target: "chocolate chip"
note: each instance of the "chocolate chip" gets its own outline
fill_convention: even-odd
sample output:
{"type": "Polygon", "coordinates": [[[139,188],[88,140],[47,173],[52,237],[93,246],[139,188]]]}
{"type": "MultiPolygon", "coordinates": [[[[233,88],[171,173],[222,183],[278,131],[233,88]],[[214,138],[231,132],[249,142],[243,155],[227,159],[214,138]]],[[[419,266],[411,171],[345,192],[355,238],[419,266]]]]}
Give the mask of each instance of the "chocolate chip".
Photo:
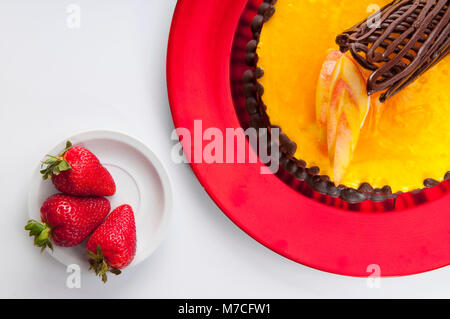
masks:
{"type": "Polygon", "coordinates": [[[312,184],[317,183],[322,181],[320,175],[315,175],[310,177],[310,181],[312,184]]]}
{"type": "Polygon", "coordinates": [[[249,41],[246,47],[246,52],[249,53],[255,53],[257,48],[258,42],[259,41],[252,39],[254,40],[249,41]]]}
{"type": "Polygon", "coordinates": [[[265,12],[264,17],[264,21],[268,22],[267,21],[275,14],[275,8],[276,7],[272,6],[265,12]]]}
{"type": "Polygon", "coordinates": [[[252,67],[256,66],[256,65],[258,61],[258,55],[255,53],[247,53],[245,59],[247,65],[252,67]]]}
{"type": "Polygon", "coordinates": [[[299,167],[299,168],[295,174],[295,178],[296,176],[299,180],[304,181],[307,179],[308,175],[308,173],[307,173],[305,168],[299,167]]]}
{"type": "Polygon", "coordinates": [[[258,67],[255,70],[255,74],[257,79],[262,78],[264,75],[264,70],[262,68],[258,67]]]}
{"type": "Polygon", "coordinates": [[[297,164],[299,167],[306,168],[307,163],[303,160],[297,160],[297,164]]]}
{"type": "Polygon", "coordinates": [[[275,12],[275,8],[270,3],[264,2],[266,3],[262,3],[258,9],[258,13],[263,16],[264,20],[264,22],[266,22],[272,17],[275,12]]]}
{"type": "Polygon", "coordinates": [[[264,15],[265,11],[271,6],[271,4],[267,2],[263,2],[258,8],[258,14],[263,15],[264,15]]]}
{"type": "Polygon", "coordinates": [[[259,113],[255,113],[257,114],[252,114],[250,117],[250,126],[256,128],[256,129],[263,128],[264,126],[264,122],[259,113]]]}
{"type": "Polygon", "coordinates": [[[256,93],[257,89],[255,85],[252,83],[247,83],[243,85],[243,92],[245,97],[250,98],[248,97],[253,97],[256,93]]]}
{"type": "Polygon", "coordinates": [[[320,168],[316,166],[314,166],[309,168],[308,167],[307,171],[309,174],[314,175],[318,175],[320,172],[320,168]]]}
{"type": "Polygon", "coordinates": [[[287,136],[287,135],[282,132],[280,132],[279,137],[280,145],[285,148],[291,141],[290,140],[287,136]]]}
{"type": "Polygon", "coordinates": [[[285,167],[288,172],[293,175],[296,173],[299,168],[294,161],[291,160],[286,166],[287,167],[285,167]]]}
{"type": "Polygon", "coordinates": [[[424,186],[427,188],[431,188],[436,186],[439,185],[439,182],[433,179],[429,178],[424,181],[424,186]]]}
{"type": "Polygon", "coordinates": [[[256,15],[253,19],[251,23],[251,28],[254,33],[259,33],[262,27],[264,20],[263,16],[259,15],[256,15]]]}
{"type": "Polygon", "coordinates": [[[360,192],[367,193],[371,193],[373,192],[373,188],[369,183],[365,182],[366,183],[362,183],[358,189],[360,192]]]}
{"type": "Polygon", "coordinates": [[[450,171],[446,173],[444,177],[444,180],[450,180],[450,171]]]}
{"type": "Polygon", "coordinates": [[[364,194],[354,189],[350,188],[343,190],[341,194],[342,199],[352,204],[354,204],[362,202],[366,200],[367,198],[364,194]]]}
{"type": "Polygon", "coordinates": [[[254,83],[255,79],[255,74],[253,70],[248,70],[244,72],[242,79],[243,83],[254,83]]]}
{"type": "Polygon", "coordinates": [[[319,178],[319,179],[313,182],[313,188],[317,191],[323,194],[327,194],[328,190],[328,182],[326,181],[324,181],[319,178]]]}
{"type": "Polygon", "coordinates": [[[290,161],[289,158],[285,157],[281,158],[279,162],[282,167],[286,168],[290,161]]]}
{"type": "Polygon", "coordinates": [[[390,186],[387,185],[383,187],[382,190],[383,194],[388,195],[392,195],[392,190],[390,186]]]}
{"type": "Polygon", "coordinates": [[[264,89],[263,85],[258,82],[257,81],[256,86],[258,95],[261,96],[264,94],[264,89]]]}
{"type": "Polygon", "coordinates": [[[288,141],[290,142],[285,145],[286,152],[290,154],[290,155],[294,155],[296,152],[297,148],[297,144],[295,142],[291,141],[288,141]]]}
{"type": "Polygon", "coordinates": [[[340,196],[341,192],[341,190],[332,183],[330,181],[328,184],[327,190],[327,194],[332,197],[336,197],[336,198],[340,196]]]}
{"type": "Polygon", "coordinates": [[[254,97],[248,97],[246,100],[246,109],[249,114],[254,114],[258,113],[259,109],[259,105],[257,101],[254,97]]]}

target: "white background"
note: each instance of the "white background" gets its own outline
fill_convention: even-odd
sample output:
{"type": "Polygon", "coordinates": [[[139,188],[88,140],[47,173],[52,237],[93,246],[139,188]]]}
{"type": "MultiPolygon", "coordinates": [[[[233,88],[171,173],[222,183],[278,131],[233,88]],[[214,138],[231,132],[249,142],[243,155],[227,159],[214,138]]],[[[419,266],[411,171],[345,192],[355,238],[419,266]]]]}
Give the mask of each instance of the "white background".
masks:
{"type": "Polygon", "coordinates": [[[170,151],[174,143],[170,138],[173,126],[168,104],[165,77],[165,62],[167,39],[176,0],[0,0],[0,143],[1,149],[0,204],[1,224],[0,298],[23,298],[209,298],[222,297],[247,298],[388,297],[450,297],[450,268],[446,268],[415,276],[383,279],[380,288],[368,288],[367,279],[339,276],[318,271],[292,262],[263,247],[231,223],[206,194],[188,166],[170,162],[170,151]],[[104,285],[92,274],[82,272],[82,289],[68,289],[65,284],[67,275],[65,267],[46,254],[41,255],[23,229],[28,216],[27,207],[28,182],[41,157],[58,142],[75,133],[89,129],[108,129],[125,131],[145,141],[165,164],[173,185],[174,195],[174,212],[169,234],[162,246],[146,261],[104,285]],[[81,29],[71,29],[66,26],[67,6],[73,2],[81,7],[81,29]]]}

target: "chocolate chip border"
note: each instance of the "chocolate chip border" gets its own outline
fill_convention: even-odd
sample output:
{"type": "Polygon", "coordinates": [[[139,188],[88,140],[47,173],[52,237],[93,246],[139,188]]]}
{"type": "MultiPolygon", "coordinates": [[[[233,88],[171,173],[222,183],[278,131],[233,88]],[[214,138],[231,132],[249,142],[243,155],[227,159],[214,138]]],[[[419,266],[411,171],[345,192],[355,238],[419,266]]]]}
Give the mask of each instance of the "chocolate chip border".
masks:
{"type": "MultiPolygon", "coordinates": [[[[252,68],[244,72],[242,79],[243,91],[246,101],[246,109],[250,117],[250,126],[257,129],[262,128],[266,128],[270,129],[275,127],[280,129],[279,145],[280,149],[280,166],[300,181],[305,182],[314,190],[322,194],[341,199],[352,204],[356,204],[368,200],[376,202],[382,202],[389,199],[396,199],[402,192],[393,193],[391,187],[387,185],[382,188],[374,188],[368,183],[362,183],[358,189],[340,185],[336,186],[327,175],[320,175],[320,168],[316,166],[308,167],[305,161],[294,157],[297,147],[296,143],[290,139],[286,134],[282,132],[279,126],[272,125],[266,111],[267,107],[263,102],[262,97],[264,93],[264,86],[257,80],[264,76],[264,71],[257,66],[258,60],[257,48],[259,41],[262,28],[265,22],[269,21],[275,12],[275,4],[278,0],[265,0],[258,8],[258,12],[251,22],[251,28],[253,35],[253,39],[249,41],[246,47],[245,63],[252,68]]],[[[429,178],[424,181],[424,187],[429,188],[437,186],[440,182],[429,178]]],[[[450,171],[444,175],[444,180],[450,180],[450,171]]],[[[414,193],[420,192],[424,189],[419,189],[411,192],[414,193]]]]}

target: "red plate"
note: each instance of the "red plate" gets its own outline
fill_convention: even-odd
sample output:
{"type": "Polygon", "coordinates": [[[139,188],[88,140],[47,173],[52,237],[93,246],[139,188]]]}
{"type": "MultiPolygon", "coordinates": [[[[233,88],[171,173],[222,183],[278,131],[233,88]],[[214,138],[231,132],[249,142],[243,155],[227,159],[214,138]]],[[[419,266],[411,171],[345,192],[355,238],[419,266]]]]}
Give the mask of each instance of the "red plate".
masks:
{"type": "MultiPolygon", "coordinates": [[[[334,202],[330,203],[323,195],[301,193],[275,175],[260,175],[260,169],[264,164],[214,164],[192,163],[191,167],[199,180],[211,197],[230,219],[253,238],[281,255],[307,266],[333,273],[356,276],[368,276],[368,266],[374,264],[380,266],[382,276],[411,275],[445,266],[450,263],[450,208],[449,183],[442,183],[439,187],[414,195],[408,194],[399,198],[393,210],[379,213],[379,204],[368,202],[355,208],[334,202]]],[[[215,0],[179,0],[173,19],[169,42],[167,62],[167,81],[171,108],[175,126],[194,132],[194,120],[202,120],[203,129],[217,128],[224,132],[226,128],[239,128],[243,117],[237,115],[239,96],[233,93],[240,84],[234,78],[234,73],[240,74],[239,63],[234,68],[231,61],[238,56],[233,47],[248,40],[237,30],[249,22],[249,16],[255,14],[256,6],[261,0],[235,0],[231,1],[215,0]]],[[[188,158],[200,144],[182,142],[188,158]]]]}

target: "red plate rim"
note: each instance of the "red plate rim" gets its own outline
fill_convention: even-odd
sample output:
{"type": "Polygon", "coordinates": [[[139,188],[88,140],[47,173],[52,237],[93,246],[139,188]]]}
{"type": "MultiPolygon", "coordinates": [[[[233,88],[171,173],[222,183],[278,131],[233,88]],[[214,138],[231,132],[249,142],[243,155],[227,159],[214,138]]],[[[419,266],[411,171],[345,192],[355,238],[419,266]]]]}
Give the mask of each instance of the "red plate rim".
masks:
{"type": "MultiPolygon", "coordinates": [[[[450,205],[450,196],[445,196],[418,206],[400,211],[373,213],[344,211],[318,202],[300,194],[273,175],[261,175],[260,170],[263,164],[220,164],[190,163],[193,171],[207,192],[225,214],[239,227],[254,239],[279,254],[304,265],[324,271],[344,275],[365,277],[373,273],[373,265],[379,266],[381,276],[399,276],[415,274],[446,266],[450,263],[450,215],[447,210],[450,205]]],[[[179,0],[174,14],[169,39],[167,62],[167,84],[171,109],[175,127],[187,129],[194,133],[194,120],[202,120],[202,129],[217,128],[225,132],[225,128],[239,128],[240,124],[235,112],[230,85],[230,57],[235,30],[248,0],[223,1],[219,0],[179,0]]],[[[189,144],[182,140],[185,153],[194,155],[195,143],[189,144]]]]}

